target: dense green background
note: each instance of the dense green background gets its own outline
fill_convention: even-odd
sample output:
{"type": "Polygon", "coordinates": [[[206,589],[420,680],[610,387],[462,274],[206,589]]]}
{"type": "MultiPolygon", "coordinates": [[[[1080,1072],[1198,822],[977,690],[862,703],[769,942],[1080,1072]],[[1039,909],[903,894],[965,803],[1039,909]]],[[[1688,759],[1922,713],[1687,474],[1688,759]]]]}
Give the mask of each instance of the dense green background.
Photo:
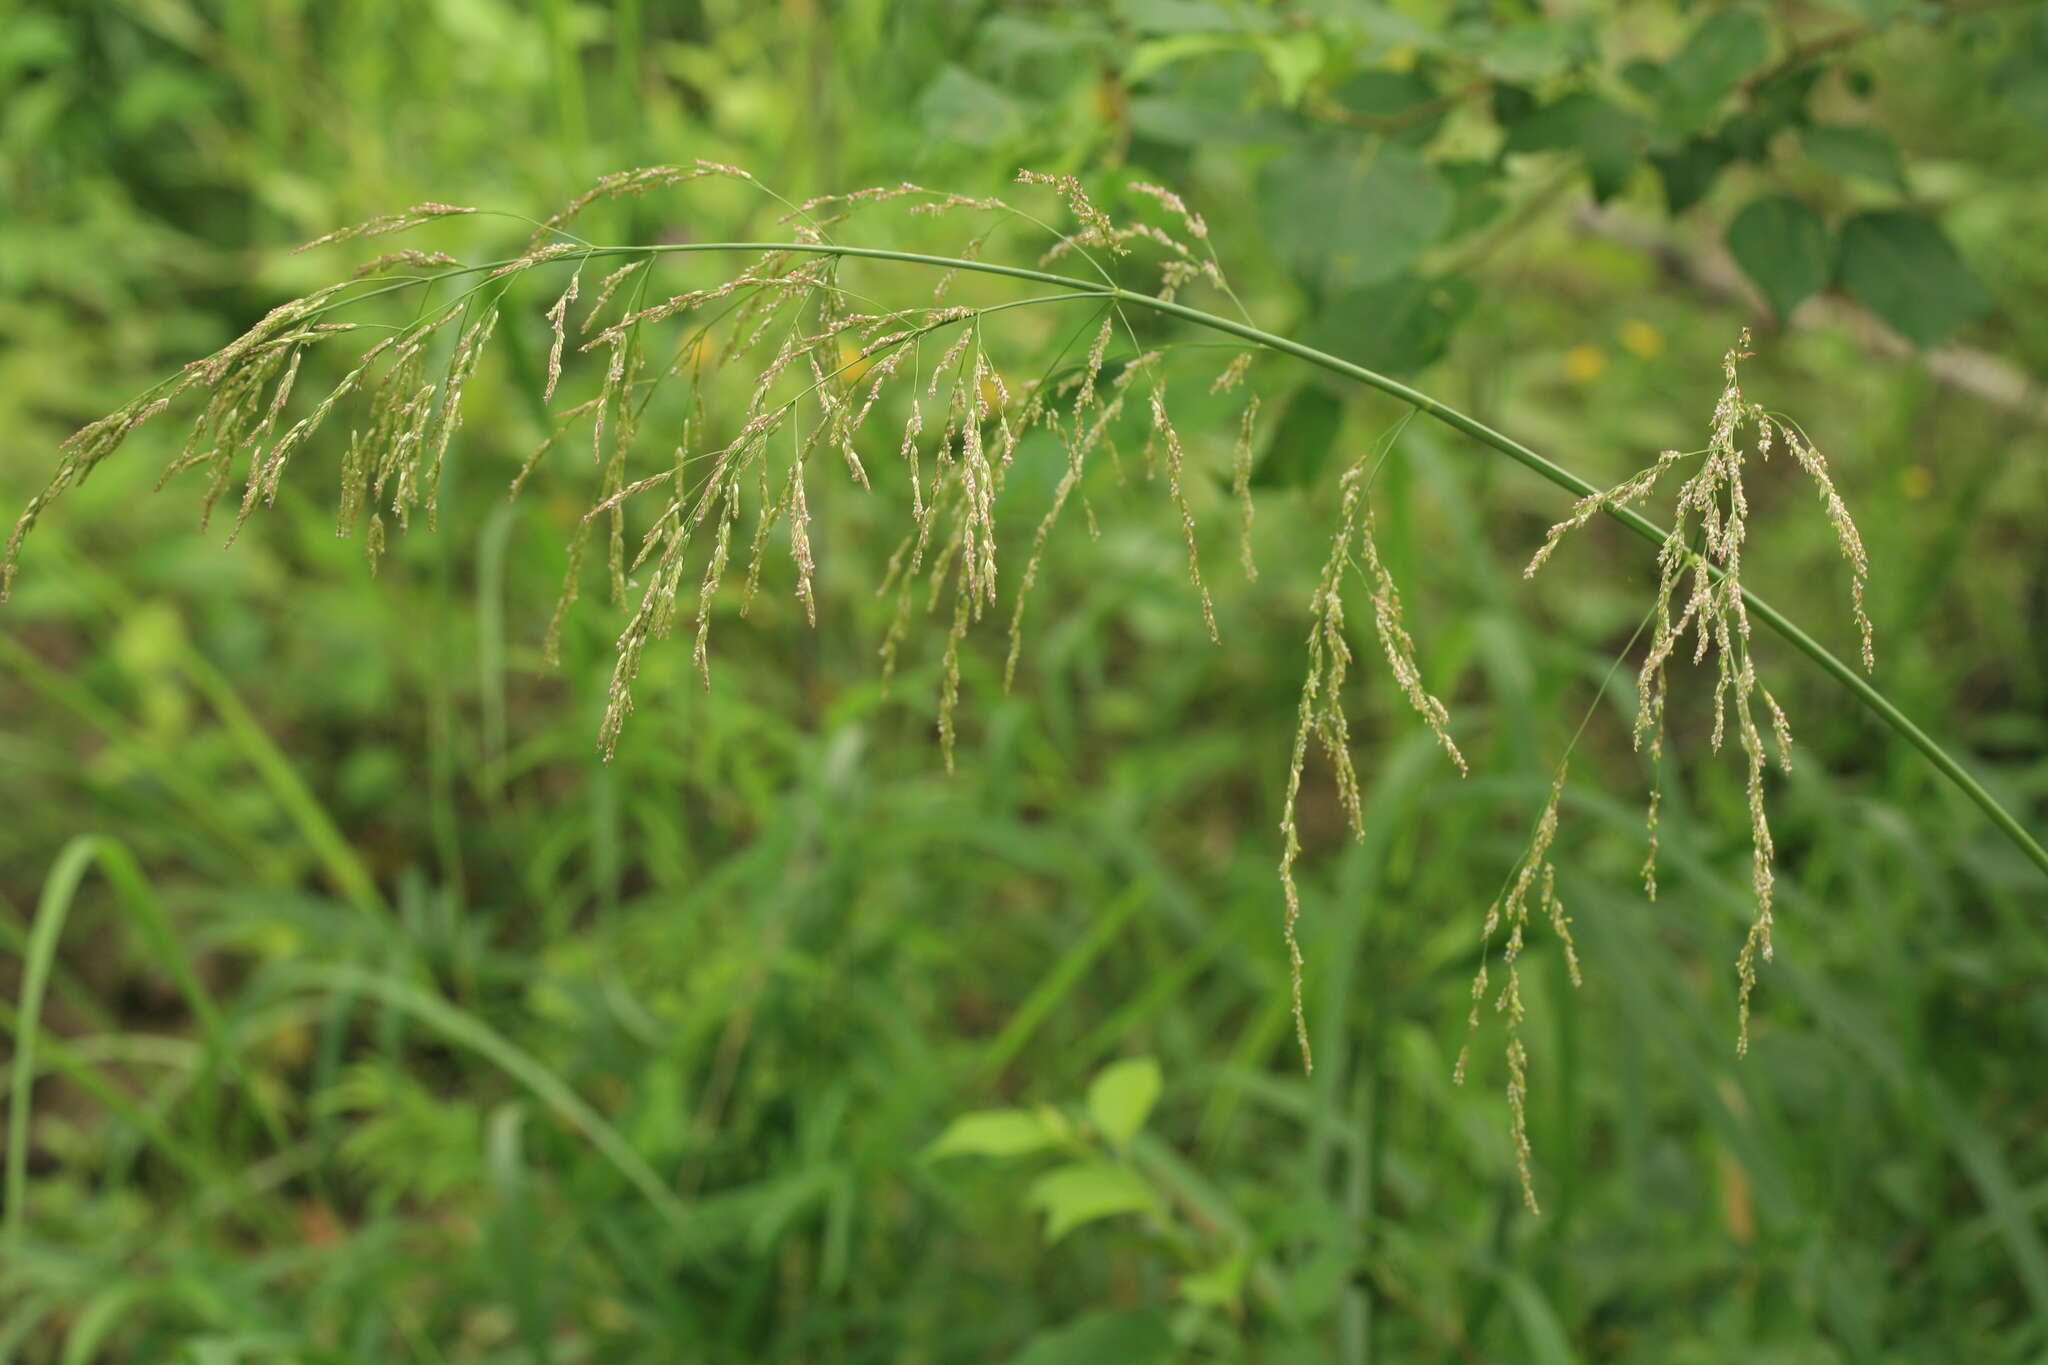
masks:
{"type": "MultiPolygon", "coordinates": [[[[147,494],[178,433],[151,427],[38,530],[0,624],[0,917],[10,1037],[26,936],[73,836],[109,836],[77,892],[46,1009],[21,1235],[0,1249],[0,1359],[255,1361],[2038,1361],[2048,1356],[2048,884],[1923,765],[1786,650],[1762,648],[1801,742],[1796,775],[1774,785],[1782,913],[1747,1061],[1734,1060],[1733,961],[1749,906],[1741,774],[1689,709],[1664,822],[1665,895],[1639,893],[1641,764],[1627,746],[1632,689],[1610,688],[1577,752],[1556,858],[1588,971],[1575,994],[1547,937],[1525,959],[1540,1219],[1520,1207],[1491,1017],[1468,1086],[1451,1087],[1482,915],[1655,578],[1645,547],[1596,527],[1530,585],[1516,571],[1566,502],[1552,487],[1423,421],[1405,427],[1374,489],[1384,551],[1474,774],[1459,782],[1381,672],[1368,632],[1349,705],[1369,804],[1366,840],[1346,842],[1326,769],[1311,764],[1302,823],[1313,1077],[1293,1053],[1274,862],[1311,586],[1335,512],[1335,468],[1400,414],[1266,361],[1257,583],[1230,574],[1229,410],[1185,414],[1223,648],[1207,643],[1158,489],[1105,489],[1099,542],[1070,525],[1049,559],[1017,688],[1003,695],[1000,628],[969,637],[959,774],[944,776],[931,723],[942,630],[919,633],[888,696],[873,657],[890,609],[871,595],[890,539],[853,489],[815,496],[825,554],[818,629],[778,589],[746,623],[725,611],[708,694],[676,642],[650,650],[638,711],[609,767],[592,750],[619,613],[589,594],[552,675],[538,655],[567,527],[589,493],[570,465],[511,507],[500,490],[537,431],[515,374],[487,364],[444,491],[441,531],[402,540],[375,581],[332,531],[331,438],[229,554],[193,532],[189,496],[147,494]],[[1153,1205],[1050,1236],[1038,1202],[1052,1157],[921,1156],[961,1113],[1045,1103],[1153,1205]],[[1157,1058],[1163,1089],[1139,1136],[1113,1143],[1089,1083],[1125,1057],[1157,1058]]],[[[1202,208],[1259,321],[1404,373],[1596,480],[1702,441],[1727,344],[1757,326],[1749,389],[1815,435],[1872,549],[1880,683],[2037,829],[2048,811],[2048,404],[2025,376],[2048,371],[2048,17],[2039,5],[1236,4],[1189,0],[1024,5],[503,0],[43,0],[0,23],[0,493],[25,499],[65,433],[339,268],[284,249],[340,223],[430,198],[542,215],[604,170],[700,156],[743,163],[792,196],[901,179],[989,193],[1021,166],[1171,182],[1202,208]]],[[[1831,532],[1782,460],[1756,474],[1750,581],[1843,652],[1853,652],[1831,532]]],[[[773,212],[725,185],[596,217],[618,241],[772,233],[773,212]]],[[[499,255],[520,225],[476,219],[432,244],[499,255]]],[[[1012,527],[1033,523],[1051,479],[1019,466],[1012,527]]],[[[928,225],[881,244],[958,249],[928,225]]]]}

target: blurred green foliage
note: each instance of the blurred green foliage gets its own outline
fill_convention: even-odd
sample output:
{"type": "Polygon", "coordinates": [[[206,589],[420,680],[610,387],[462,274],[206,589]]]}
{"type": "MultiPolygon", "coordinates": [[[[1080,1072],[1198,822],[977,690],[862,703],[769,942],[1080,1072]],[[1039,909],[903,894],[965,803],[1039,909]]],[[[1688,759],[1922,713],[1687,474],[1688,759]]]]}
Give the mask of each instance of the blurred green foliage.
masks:
{"type": "MultiPolygon", "coordinates": [[[[500,492],[539,430],[517,377],[487,367],[442,490],[442,532],[400,540],[373,582],[310,478],[223,555],[181,499],[145,496],[174,436],[146,433],[38,532],[0,630],[0,889],[10,1038],[38,1031],[26,1187],[0,1256],[0,1359],[249,1361],[1158,1360],[2038,1361],[2048,1349],[2048,898],[2036,874],[1908,752],[1774,653],[1801,750],[1776,799],[1782,914],[1747,1061],[1733,1060],[1733,958],[1749,908],[1740,774],[1701,763],[1667,793],[1663,897],[1639,895],[1641,785],[1624,688],[1599,689],[1655,578],[1641,548],[1602,532],[1528,586],[1514,572],[1563,508],[1553,491],[1418,421],[1403,429],[1375,488],[1383,550],[1476,775],[1459,783],[1378,676],[1353,695],[1369,833],[1348,844],[1326,775],[1312,771],[1302,822],[1314,1075],[1301,1075],[1289,1034],[1275,835],[1314,575],[1334,508],[1332,455],[1388,433],[1399,410],[1267,363],[1256,584],[1213,577],[1224,649],[1204,639],[1172,518],[1130,489],[1048,561],[1016,690],[1003,693],[999,634],[969,637],[959,775],[943,776],[929,714],[941,663],[928,640],[880,687],[877,516],[849,489],[819,498],[820,626],[779,593],[728,622],[709,692],[675,644],[649,651],[634,721],[609,767],[592,750],[618,615],[587,603],[545,676],[538,645],[580,488],[500,492]],[[1588,976],[1575,994],[1547,942],[1525,958],[1541,1220],[1520,1211],[1494,1051],[1452,1088],[1481,919],[1589,704],[1556,857],[1588,976]]],[[[1168,182],[1201,209],[1260,322],[1409,375],[1598,480],[1699,439],[1738,327],[1770,327],[1745,378],[1827,449],[1873,553],[1881,684],[2038,828],[2048,810],[2048,448],[2036,375],[2048,369],[2048,231],[2038,211],[2048,19],[2040,4],[1073,3],[68,0],[15,6],[0,29],[0,489],[18,503],[47,473],[56,441],[333,268],[284,249],[339,224],[431,197],[539,217],[606,169],[700,156],[745,164],[791,196],[904,179],[987,193],[1021,166],[1168,182]],[[1707,269],[1725,247],[1763,304],[1707,269]]],[[[1759,475],[1751,581],[1842,647],[1831,534],[1789,468],[1759,475]]],[[[618,241],[767,233],[774,215],[740,194],[610,209],[618,241]]],[[[1219,416],[1190,454],[1218,476],[1197,509],[1223,542],[1231,425],[1219,416]]],[[[479,216],[440,241],[479,250],[524,230],[479,216]]],[[[1005,495],[1040,506],[1053,476],[1021,465],[1005,495]]]]}

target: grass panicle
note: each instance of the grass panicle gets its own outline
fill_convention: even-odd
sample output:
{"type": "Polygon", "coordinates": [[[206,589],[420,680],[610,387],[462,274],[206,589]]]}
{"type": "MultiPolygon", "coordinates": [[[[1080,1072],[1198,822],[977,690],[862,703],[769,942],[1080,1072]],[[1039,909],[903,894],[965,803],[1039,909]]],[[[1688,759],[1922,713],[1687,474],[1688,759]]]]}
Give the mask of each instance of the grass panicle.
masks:
{"type": "Polygon", "coordinates": [[[1531,922],[1531,894],[1535,894],[1536,914],[1548,922],[1563,951],[1573,986],[1581,985],[1581,971],[1566,912],[1557,895],[1550,852],[1558,830],[1559,808],[1566,782],[1568,762],[1559,767],[1523,855],[1501,896],[1490,906],[1483,922],[1480,961],[1473,980],[1466,1041],[1460,1048],[1452,1080],[1462,1086],[1467,1072],[1471,1037],[1477,1033],[1489,985],[1489,959],[1495,937],[1505,924],[1508,935],[1500,957],[1506,979],[1492,1004],[1504,1021],[1511,1142],[1524,1202],[1532,1214],[1541,1214],[1534,1187],[1526,1111],[1528,1056],[1521,1030],[1525,1015],[1518,964],[1531,922]]]}
{"type": "Polygon", "coordinates": [[[1648,852],[1642,874],[1647,895],[1657,896],[1657,828],[1661,805],[1670,664],[1691,636],[1691,659],[1696,667],[1713,660],[1711,749],[1721,751],[1732,723],[1745,766],[1745,791],[1751,826],[1752,925],[1738,954],[1738,1055],[1748,1051],[1751,1002],[1759,964],[1771,961],[1775,900],[1775,847],[1767,809],[1766,773],[1771,761],[1790,772],[1792,735],[1787,716],[1757,673],[1742,558],[1750,510],[1745,478],[1750,459],[1766,460],[1780,442],[1813,482],[1850,571],[1851,605],[1866,670],[1874,669],[1874,643],[1864,603],[1869,564],[1863,542],[1830,477],[1826,461],[1794,423],[1774,416],[1743,394],[1738,365],[1752,356],[1747,328],[1723,359],[1724,384],[1710,420],[1708,446],[1700,452],[1664,451],[1653,464],[1616,486],[1584,497],[1549,534],[1524,571],[1528,577],[1543,567],[1562,538],[1600,512],[1630,507],[1650,496],[1664,476],[1695,455],[1701,462],[1677,489],[1671,525],[1658,552],[1659,579],[1653,609],[1653,633],[1637,679],[1636,747],[1646,752],[1652,775],[1646,817],[1648,852]],[[1771,730],[1768,749],[1757,718],[1760,709],[1771,730]]]}
{"type": "MultiPolygon", "coordinates": [[[[1213,288],[1242,314],[1203,219],[1168,189],[1135,182],[1116,200],[1164,217],[1117,222],[1073,176],[1020,172],[1018,183],[1056,197],[1069,222],[1056,227],[999,198],[952,195],[904,182],[790,204],[740,168],[702,161],[607,175],[538,226],[519,256],[471,266],[423,248],[384,252],[339,282],[278,306],[241,336],[65,441],[54,474],[22,511],[0,560],[0,596],[35,521],[140,427],[180,400],[199,400],[186,440],[164,475],[202,474],[202,521],[241,471],[237,532],[256,506],[274,503],[289,465],[344,403],[357,411],[339,458],[338,534],[362,531],[372,572],[387,543],[387,518],[403,532],[421,507],[432,528],[442,474],[503,311],[534,309],[550,339],[538,393],[549,427],[509,483],[515,497],[559,444],[588,439],[596,491],[566,538],[566,571],[542,650],[553,664],[600,525],[610,596],[626,606],[597,743],[609,757],[627,721],[647,648],[690,619],[692,664],[708,687],[714,604],[737,579],[740,615],[754,606],[778,544],[787,548],[789,593],[813,625],[820,606],[812,503],[837,465],[856,492],[902,496],[905,518],[878,592],[896,605],[879,647],[884,684],[895,672],[919,603],[934,617],[950,602],[939,659],[936,738],[948,770],[956,763],[966,635],[1010,591],[1006,689],[1021,660],[1025,611],[1057,524],[1077,500],[1091,537],[1100,531],[1089,487],[1104,460],[1119,486],[1132,477],[1117,443],[1143,431],[1138,470],[1162,481],[1184,540],[1188,578],[1211,639],[1221,638],[1202,567],[1193,448],[1168,405],[1170,348],[1132,327],[1132,312],[1193,323],[1246,345],[1211,382],[1212,394],[1237,390],[1260,353],[1287,354],[1388,392],[1585,496],[1537,549],[1525,572],[1538,572],[1568,533],[1605,514],[1661,540],[1650,643],[1639,673],[1635,742],[1662,774],[1669,662],[1689,643],[1694,664],[1714,663],[1712,747],[1733,733],[1745,760],[1756,916],[1738,959],[1742,1050],[1758,963],[1770,961],[1775,852],[1765,804],[1768,761],[1790,766],[1791,728],[1751,657],[1751,607],[1916,742],[2040,861],[2039,851],[1987,794],[1883,699],[1743,588],[1748,462],[1782,447],[1812,482],[1846,561],[1864,668],[1874,665],[1864,544],[1813,441],[1744,397],[1736,373],[1749,339],[1730,349],[1705,451],[1665,451],[1642,472],[1602,491],[1427,396],[1322,352],[1177,301],[1191,287],[1213,288]],[[570,231],[587,209],[712,176],[737,180],[776,200],[792,242],[599,246],[570,231]],[[1041,429],[1064,458],[1019,572],[1005,570],[1006,478],[1026,436],[1041,429]],[[830,231],[891,205],[924,220],[973,220],[955,257],[837,244],[830,231]],[[1043,372],[1027,379],[996,314],[1081,305],[1091,310],[1043,372]],[[894,308],[847,287],[842,267],[860,258],[938,272],[916,303],[894,308]],[[294,421],[324,346],[364,325],[383,333],[294,421]],[[740,258],[722,278],[661,297],[657,264],[702,250],[740,258]],[[1012,231],[1050,236],[1042,262],[1076,260],[1080,278],[984,259],[1012,231]],[[996,302],[948,302],[963,276],[1029,282],[1037,292],[996,302]],[[1697,457],[1662,534],[1636,512],[1680,466],[1697,457]],[[416,309],[397,324],[337,318],[337,312],[416,290],[416,309]],[[893,466],[861,451],[877,411],[900,415],[893,466]],[[1152,294],[1120,286],[1111,266],[1132,255],[1157,258],[1152,294]]],[[[1293,1020],[1305,1068],[1312,1065],[1303,995],[1300,796],[1311,742],[1331,765],[1345,825],[1362,837],[1366,817],[1343,697],[1352,661],[1344,593],[1352,569],[1365,581],[1375,634],[1395,684],[1461,773],[1468,771],[1442,703],[1424,687],[1398,589],[1374,542],[1369,449],[1345,469],[1330,550],[1309,603],[1308,655],[1283,802],[1280,871],[1293,1020]]],[[[1532,1211],[1519,957],[1538,918],[1559,938],[1575,985],[1579,968],[1550,855],[1564,782],[1561,768],[1524,856],[1486,917],[1469,1026],[1476,1029],[1496,936],[1506,980],[1492,1000],[1507,1024],[1508,1093],[1518,1173],[1532,1211]]],[[[1249,391],[1227,445],[1240,563],[1253,576],[1257,394],[1249,391]]],[[[429,203],[330,233],[307,247],[381,237],[475,210],[429,203]]],[[[1661,777],[1652,777],[1645,885],[1654,897],[1661,777]]]]}
{"type": "Polygon", "coordinates": [[[1283,803],[1280,878],[1284,903],[1283,931],[1288,958],[1292,1012],[1304,1069],[1313,1072],[1313,1056],[1306,1023],[1304,968],[1298,930],[1302,906],[1294,868],[1301,851],[1297,807],[1310,741],[1313,737],[1332,769],[1345,822],[1355,839],[1365,838],[1363,802],[1342,695],[1353,658],[1348,641],[1343,591],[1347,569],[1369,565],[1375,628],[1395,679],[1463,774],[1467,765],[1449,735],[1446,708],[1421,687],[1412,640],[1402,626],[1399,596],[1377,552],[1369,503],[1371,477],[1398,434],[1398,427],[1379,447],[1362,450],[1341,476],[1339,522],[1312,598],[1308,656],[1283,803]]]}

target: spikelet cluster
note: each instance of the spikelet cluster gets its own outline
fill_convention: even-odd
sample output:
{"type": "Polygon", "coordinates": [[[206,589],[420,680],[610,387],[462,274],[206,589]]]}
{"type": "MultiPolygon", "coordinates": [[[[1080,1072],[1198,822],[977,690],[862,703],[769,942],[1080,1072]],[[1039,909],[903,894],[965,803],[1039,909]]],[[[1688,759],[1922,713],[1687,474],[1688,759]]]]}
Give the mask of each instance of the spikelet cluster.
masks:
{"type": "Polygon", "coordinates": [[[1614,487],[1588,496],[1554,527],[1524,572],[1533,576],[1549,558],[1562,537],[1606,510],[1633,506],[1647,498],[1667,474],[1697,454],[1701,463],[1679,486],[1669,532],[1660,549],[1651,641],[1638,675],[1638,710],[1633,740],[1649,759],[1653,775],[1647,817],[1649,850],[1643,870],[1646,892],[1656,898],[1657,829],[1670,662],[1691,642],[1691,661],[1714,666],[1711,747],[1719,752],[1732,728],[1745,761],[1747,802],[1751,820],[1751,875],[1756,914],[1737,960],[1739,994],[1738,1053],[1747,1052],[1750,1005],[1759,963],[1771,960],[1774,907],[1774,846],[1766,805],[1766,773],[1772,758],[1789,773],[1791,733],[1787,716],[1757,674],[1742,576],[1749,507],[1744,479],[1751,457],[1765,461],[1781,444],[1813,482],[1850,572],[1851,603],[1865,668],[1874,668],[1874,645],[1864,600],[1869,565],[1863,542],[1831,479],[1826,460],[1796,425],[1746,398],[1739,381],[1738,364],[1751,355],[1747,329],[1723,360],[1724,386],[1711,418],[1705,452],[1664,451],[1652,465],[1614,487]],[[1768,751],[1759,714],[1772,733],[1768,751]]]}
{"type": "Polygon", "coordinates": [[[1339,523],[1312,599],[1307,669],[1300,698],[1282,816],[1282,849],[1279,874],[1285,904],[1283,930],[1289,965],[1292,1013],[1305,1070],[1314,1069],[1304,1002],[1303,958],[1298,933],[1302,902],[1293,870],[1301,852],[1297,807],[1309,746],[1313,738],[1334,772],[1340,806],[1354,838],[1365,837],[1363,802],[1341,695],[1351,666],[1343,591],[1348,569],[1360,569],[1368,581],[1376,631],[1391,670],[1409,702],[1430,727],[1462,775],[1467,763],[1449,735],[1447,709],[1422,687],[1412,639],[1404,627],[1399,594],[1378,553],[1367,495],[1377,452],[1368,448],[1355,458],[1340,479],[1339,523]]]}
{"type": "MultiPolygon", "coordinates": [[[[1077,339],[1087,350],[1077,370],[1015,377],[981,322],[988,309],[947,302],[960,267],[942,269],[924,302],[858,312],[839,278],[843,258],[817,248],[856,213],[894,204],[921,218],[976,219],[958,261],[973,263],[998,230],[1045,228],[1051,258],[1074,257],[1107,281],[1106,259],[1154,247],[1165,297],[1197,280],[1229,290],[1201,217],[1156,185],[1131,186],[1129,200],[1161,221],[1115,221],[1072,175],[1019,174],[1021,186],[1051,191],[1071,223],[1053,228],[999,198],[960,196],[901,182],[787,205],[740,167],[703,160],[606,174],[538,226],[518,256],[488,265],[464,265],[442,252],[412,247],[374,256],[340,283],[280,306],[239,339],[65,442],[56,474],[24,511],[7,545],[2,586],[35,519],[142,425],[182,397],[204,398],[184,448],[165,472],[203,475],[202,519],[241,480],[235,528],[276,497],[288,468],[341,407],[353,409],[339,463],[338,534],[361,532],[373,572],[390,529],[437,519],[440,476],[503,310],[532,304],[549,337],[541,395],[551,427],[510,481],[514,495],[565,449],[588,449],[597,489],[568,537],[568,567],[544,643],[550,662],[596,560],[613,600],[626,608],[598,741],[609,756],[633,707],[633,688],[648,648],[689,618],[693,663],[708,686],[714,600],[735,585],[742,616],[754,606],[777,549],[786,553],[793,597],[813,624],[818,610],[812,504],[826,461],[864,491],[874,482],[864,447],[872,417],[899,412],[901,436],[888,438],[908,499],[907,523],[882,588],[898,605],[881,647],[885,674],[893,669],[917,604],[946,618],[936,730],[949,769],[954,762],[964,637],[1008,588],[1012,593],[1006,686],[1021,654],[1027,600],[1061,514],[1078,501],[1096,530],[1083,483],[1101,451],[1122,472],[1113,432],[1126,414],[1144,419],[1145,455],[1183,532],[1193,593],[1211,637],[1219,634],[1202,567],[1184,440],[1170,413],[1164,357],[1120,323],[1108,285],[1077,339]],[[716,284],[670,293],[656,284],[661,248],[598,248],[571,231],[589,209],[710,177],[741,181],[783,204],[789,247],[755,252],[716,284]],[[390,328],[294,421],[291,412],[309,349],[359,325],[334,318],[363,292],[349,286],[379,276],[404,284],[462,286],[390,328]],[[1002,491],[1023,436],[1049,431],[1066,459],[1021,574],[1003,564],[1002,491]],[[591,387],[556,404],[581,368],[591,387]],[[653,407],[657,393],[681,389],[681,401],[653,407]]],[[[427,202],[326,234],[300,250],[388,236],[475,209],[427,202]]],[[[1238,426],[1234,460],[1242,559],[1249,572],[1254,394],[1238,426]]],[[[1252,364],[1249,353],[1231,361],[1216,387],[1235,389],[1252,364]]]]}
{"type": "Polygon", "coordinates": [[[1525,1010],[1520,988],[1519,963],[1532,919],[1530,900],[1534,895],[1536,916],[1546,920],[1559,941],[1573,986],[1581,985],[1581,972],[1570,928],[1570,920],[1556,890],[1555,868],[1549,854],[1558,830],[1558,814],[1568,767],[1561,764],[1525,851],[1501,896],[1489,908],[1483,924],[1480,962],[1472,984],[1467,1040],[1461,1048],[1453,1075],[1454,1084],[1464,1083],[1472,1035],[1477,1033],[1489,985],[1490,956],[1496,935],[1505,924],[1508,935],[1500,957],[1506,979],[1493,1001],[1493,1009],[1503,1016],[1512,1148],[1525,1203],[1532,1214],[1541,1214],[1534,1187],[1527,1122],[1528,1054],[1521,1034],[1525,1010]]]}

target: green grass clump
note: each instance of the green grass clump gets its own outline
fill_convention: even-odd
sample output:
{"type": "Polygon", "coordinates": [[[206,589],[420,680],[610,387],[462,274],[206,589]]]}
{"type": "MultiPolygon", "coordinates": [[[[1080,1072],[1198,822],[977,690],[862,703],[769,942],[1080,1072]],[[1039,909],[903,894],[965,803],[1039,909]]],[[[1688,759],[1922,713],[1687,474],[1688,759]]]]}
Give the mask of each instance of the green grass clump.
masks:
{"type": "MultiPolygon", "coordinates": [[[[450,359],[480,313],[439,326],[390,412],[433,383],[416,464],[370,498],[387,444],[366,427],[367,388],[344,397],[277,470],[228,555],[257,442],[240,440],[206,537],[182,500],[145,496],[217,393],[191,391],[100,462],[31,536],[0,630],[0,1091],[26,1096],[0,1250],[0,1359],[2033,1361],[2048,1344],[2037,872],[1947,772],[1752,615],[1754,665],[1800,726],[1796,769],[1768,775],[1777,956],[1736,1059],[1741,983],[1729,964],[1757,920],[1747,764],[1707,762],[1716,669],[1671,668],[1656,901],[1638,893],[1643,791],[1634,690],[1614,677],[1642,662],[1660,548],[1595,517],[1550,574],[1516,577],[1568,503],[1488,441],[1302,355],[1382,369],[1623,488],[1651,451],[1690,445],[1723,384],[1710,363],[1746,323],[1764,328],[1743,387],[1797,411],[1876,559],[1865,609],[1886,643],[1881,687],[2035,826],[2043,801],[2040,429],[2003,402],[2013,367],[2039,369],[2021,13],[1849,24],[1870,85],[1824,76],[1790,125],[1684,215],[1666,211],[1660,159],[1591,211],[1569,152],[1480,163],[1517,104],[1501,73],[1547,70],[1534,116],[1585,108],[1563,83],[1640,112],[1654,92],[1602,65],[1464,46],[1521,20],[1512,6],[1404,54],[1334,10],[1263,29],[1257,11],[1119,6],[34,6],[8,28],[0,76],[0,493],[20,505],[45,486],[51,449],[85,420],[264,315],[373,263],[343,295],[397,286],[279,358],[238,419],[260,442],[264,457],[380,340],[433,317],[459,290],[507,289],[435,468],[450,359]],[[845,254],[835,274],[846,313],[1007,306],[977,343],[1010,398],[987,394],[985,457],[1034,378],[1064,384],[1057,414],[992,460],[995,603],[930,589],[956,526],[944,507],[924,563],[876,597],[914,506],[905,430],[930,508],[942,401],[907,356],[859,428],[867,489],[822,435],[809,452],[810,602],[779,514],[749,603],[755,519],[783,490],[708,514],[609,764],[597,750],[646,530],[723,448],[789,332],[772,332],[706,384],[697,416],[686,372],[640,412],[624,487],[628,596],[612,587],[594,423],[611,353],[578,349],[629,311],[718,287],[763,253],[637,252],[583,262],[570,249],[484,282],[466,263],[520,259],[534,224],[477,211],[295,257],[283,248],[384,206],[560,203],[607,165],[772,167],[778,182],[984,186],[990,165],[1083,171],[1131,297],[1023,303],[1032,291],[1105,293],[1077,246],[1035,265],[1049,238],[998,210],[910,194],[824,230],[931,264],[845,254]],[[1926,367],[1886,349],[1837,294],[1780,327],[1618,237],[1710,265],[1723,223],[1758,195],[1791,195],[1833,222],[1903,190],[1805,154],[1896,135],[1915,214],[1936,203],[2002,307],[1926,367]],[[1265,206],[1276,171],[1425,162],[1460,235],[1361,297],[1265,206]],[[1395,586],[1417,673],[1452,718],[1468,778],[1417,719],[1406,688],[1352,669],[1339,704],[1363,840],[1341,786],[1307,755],[1290,810],[1307,633],[1347,491],[1378,569],[1353,540],[1335,646],[1379,651],[1380,601],[1395,586]],[[1520,1068],[1489,1047],[1450,1082],[1482,952],[1474,912],[1522,886],[1520,1068]],[[1306,1074],[1275,890],[1282,813],[1292,815],[1306,1074]],[[1095,344],[1099,410],[1124,400],[1076,473],[1073,405],[1095,344]],[[434,537],[388,535],[373,582],[361,571],[374,512],[394,531],[402,477],[434,537]],[[346,540],[330,478],[346,463],[363,497],[346,540]],[[571,576],[584,598],[548,641],[546,605],[571,576]]],[[[1811,623],[1856,673],[1837,607],[1844,548],[1808,473],[1775,453],[1745,466],[1746,582],[1811,623]]],[[[798,243],[786,207],[724,173],[594,200],[566,227],[597,244],[798,243]]],[[[1613,67],[1744,19],[1640,6],[1595,31],[1613,67]]],[[[694,323],[650,322],[635,393],[647,394],[694,323]]],[[[1779,89],[1727,99],[1729,117],[1777,117],[1779,89]]],[[[1769,16],[1774,44],[1834,21],[1769,16]]],[[[816,381],[798,355],[771,404],[816,381]]]]}

